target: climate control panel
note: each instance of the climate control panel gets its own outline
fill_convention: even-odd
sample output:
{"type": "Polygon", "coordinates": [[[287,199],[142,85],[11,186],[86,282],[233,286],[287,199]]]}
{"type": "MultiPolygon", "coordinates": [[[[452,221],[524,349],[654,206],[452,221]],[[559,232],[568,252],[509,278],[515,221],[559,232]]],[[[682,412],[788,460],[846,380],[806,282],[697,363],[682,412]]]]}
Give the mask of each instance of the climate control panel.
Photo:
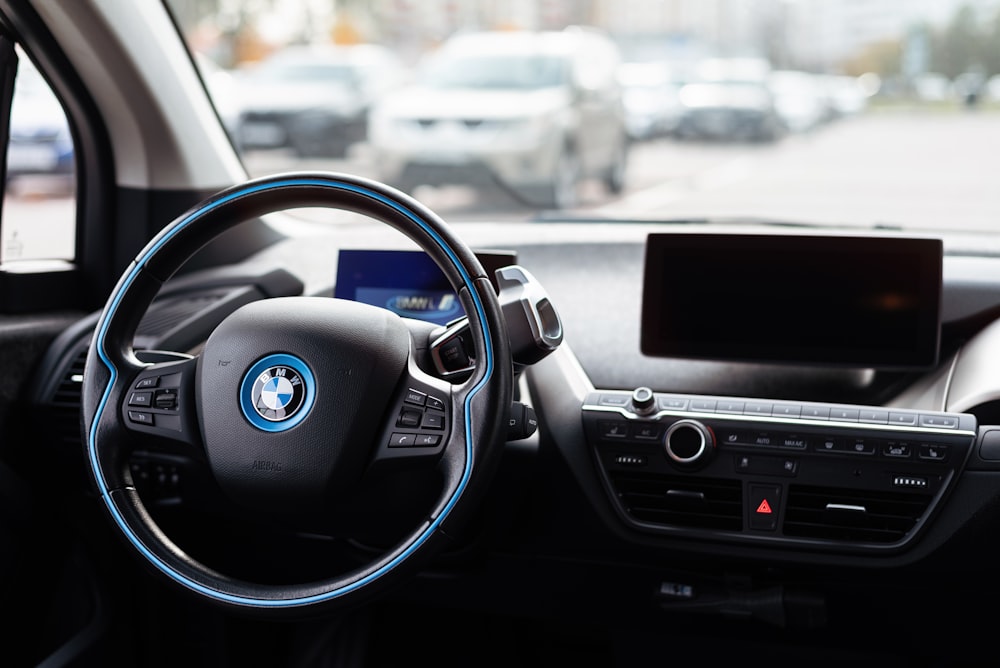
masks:
{"type": "Polygon", "coordinates": [[[631,391],[593,391],[581,407],[586,437],[611,502],[623,522],[638,531],[755,543],[792,543],[817,549],[887,552],[904,548],[926,525],[963,466],[976,438],[977,423],[973,415],[867,406],[657,393],[645,387],[631,391]]]}

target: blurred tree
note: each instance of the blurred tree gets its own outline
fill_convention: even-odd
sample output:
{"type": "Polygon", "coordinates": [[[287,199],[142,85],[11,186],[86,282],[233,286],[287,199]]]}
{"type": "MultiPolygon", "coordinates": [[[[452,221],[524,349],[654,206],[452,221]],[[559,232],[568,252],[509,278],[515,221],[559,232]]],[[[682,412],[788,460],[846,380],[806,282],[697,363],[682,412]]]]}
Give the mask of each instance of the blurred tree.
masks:
{"type": "Polygon", "coordinates": [[[849,59],[842,64],[843,71],[847,74],[858,76],[865,73],[873,72],[883,76],[897,75],[901,70],[903,58],[904,46],[903,41],[898,39],[891,39],[872,43],[855,56],[849,59]]]}
{"type": "Polygon", "coordinates": [[[980,60],[986,48],[986,40],[987,34],[978,23],[976,13],[969,5],[959,8],[945,29],[932,37],[931,44],[931,67],[933,71],[939,72],[951,78],[977,67],[981,67],[980,60]]]}

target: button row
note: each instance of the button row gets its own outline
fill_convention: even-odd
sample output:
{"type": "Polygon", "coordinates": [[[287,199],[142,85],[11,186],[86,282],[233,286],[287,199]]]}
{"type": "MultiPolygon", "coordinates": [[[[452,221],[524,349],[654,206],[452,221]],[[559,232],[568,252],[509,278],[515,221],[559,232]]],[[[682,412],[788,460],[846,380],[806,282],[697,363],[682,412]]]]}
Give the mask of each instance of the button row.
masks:
{"type": "MultiPolygon", "coordinates": [[[[790,434],[748,429],[717,429],[719,447],[744,447],[859,455],[875,455],[894,460],[916,459],[931,462],[943,462],[948,458],[949,446],[936,444],[920,443],[897,439],[790,434]]],[[[622,420],[598,420],[598,433],[602,439],[611,441],[654,442],[660,440],[664,432],[664,425],[657,423],[629,423],[622,420]]]]}
{"type": "Polygon", "coordinates": [[[439,445],[441,441],[441,436],[437,434],[432,434],[395,432],[390,435],[389,447],[435,447],[439,445]]]}
{"type": "Polygon", "coordinates": [[[175,413],[179,407],[179,384],[181,376],[175,373],[162,376],[149,376],[138,379],[128,394],[125,403],[125,413],[130,423],[145,427],[157,427],[180,431],[182,427],[181,417],[175,413]]]}
{"type": "MultiPolygon", "coordinates": [[[[830,405],[790,402],[774,402],[740,399],[657,395],[657,405],[660,410],[774,417],[809,420],[822,420],[943,429],[959,429],[959,416],[893,410],[871,407],[830,405]]],[[[599,405],[627,409],[631,403],[629,395],[608,393],[599,395],[599,405]]]]}
{"type": "Polygon", "coordinates": [[[720,445],[770,448],[843,454],[864,455],[870,456],[875,455],[895,460],[915,458],[924,461],[938,462],[946,460],[949,448],[945,445],[912,442],[903,440],[861,437],[823,436],[788,434],[740,429],[725,429],[719,431],[720,445]]]}
{"type": "Polygon", "coordinates": [[[445,407],[444,400],[409,387],[404,398],[404,402],[411,405],[425,407],[433,410],[444,411],[445,407]]]}
{"type": "Polygon", "coordinates": [[[639,423],[631,424],[618,420],[602,420],[597,423],[601,438],[613,440],[658,441],[664,433],[664,426],[658,423],[639,423]]]}
{"type": "Polygon", "coordinates": [[[387,447],[392,448],[415,448],[438,447],[442,442],[444,436],[440,433],[427,433],[424,429],[442,433],[446,428],[446,402],[441,398],[415,388],[407,388],[395,424],[398,431],[393,431],[388,438],[387,447]]]}

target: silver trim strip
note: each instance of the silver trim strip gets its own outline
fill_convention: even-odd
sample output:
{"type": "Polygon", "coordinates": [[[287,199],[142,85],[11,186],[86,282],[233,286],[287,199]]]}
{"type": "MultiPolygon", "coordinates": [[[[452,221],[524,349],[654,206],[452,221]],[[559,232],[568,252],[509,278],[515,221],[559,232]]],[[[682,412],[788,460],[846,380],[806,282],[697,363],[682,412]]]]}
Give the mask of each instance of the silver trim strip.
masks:
{"type": "Polygon", "coordinates": [[[836,510],[856,512],[867,513],[867,509],[863,506],[845,504],[829,503],[825,506],[825,510],[836,510]]]}
{"type": "Polygon", "coordinates": [[[735,421],[746,421],[785,426],[793,426],[798,425],[823,428],[836,427],[836,428],[873,429],[879,431],[886,431],[925,434],[976,436],[978,432],[969,430],[897,425],[854,421],[796,419],[768,416],[760,416],[730,413],[662,410],[651,416],[640,416],[618,407],[600,406],[585,404],[582,407],[584,411],[614,413],[630,420],[655,421],[662,417],[672,417],[698,419],[719,419],[735,421]]]}

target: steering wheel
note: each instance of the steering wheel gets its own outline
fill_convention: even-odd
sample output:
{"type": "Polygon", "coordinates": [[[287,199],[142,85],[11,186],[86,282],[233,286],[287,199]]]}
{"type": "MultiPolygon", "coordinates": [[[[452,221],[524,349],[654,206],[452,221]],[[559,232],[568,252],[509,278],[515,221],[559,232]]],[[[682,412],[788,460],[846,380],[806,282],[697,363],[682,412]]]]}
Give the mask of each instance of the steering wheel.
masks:
{"type": "Polygon", "coordinates": [[[504,319],[493,288],[477,258],[435,214],[410,197],[380,183],[349,175],[305,172],[260,178],[223,190],[175,219],[147,244],[119,280],[101,313],[88,353],[83,382],[83,433],[92,481],[114,528],[153,570],[200,597],[230,608],[255,611],[342,609],[367,599],[401,582],[449,542],[449,536],[473,511],[498,463],[512,397],[512,362],[504,319]],[[451,383],[423,371],[416,361],[416,342],[404,321],[394,313],[368,305],[325,297],[283,297],[252,302],[236,310],[214,329],[197,356],[153,364],[140,362],[132,343],[138,323],[161,287],[197,250],[228,229],[252,217],[299,207],[329,207],[355,212],[392,226],[413,240],[437,263],[459,296],[470,323],[475,364],[469,377],[451,383]],[[265,509],[289,514],[315,512],[355,497],[372,462],[390,462],[396,467],[435,466],[443,483],[430,508],[398,542],[359,567],[313,581],[290,584],[251,582],[216,570],[188,554],[158,527],[137,491],[129,469],[129,453],[154,438],[203,459],[223,492],[247,512],[265,509]]]}

